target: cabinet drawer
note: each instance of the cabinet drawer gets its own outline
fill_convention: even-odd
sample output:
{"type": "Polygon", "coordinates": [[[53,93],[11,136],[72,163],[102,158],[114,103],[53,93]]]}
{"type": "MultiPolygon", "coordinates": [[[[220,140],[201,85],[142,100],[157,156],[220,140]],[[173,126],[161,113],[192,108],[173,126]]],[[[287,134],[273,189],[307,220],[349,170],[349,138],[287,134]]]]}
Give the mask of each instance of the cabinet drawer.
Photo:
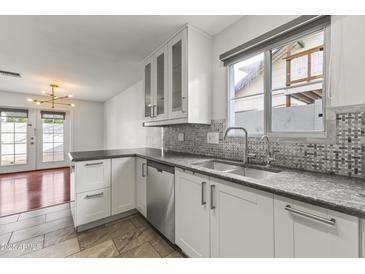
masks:
{"type": "Polygon", "coordinates": [[[76,192],[79,193],[103,188],[110,187],[111,167],[111,159],[106,159],[104,160],[96,160],[90,161],[80,162],[76,164],[76,192]]]}
{"type": "Polygon", "coordinates": [[[77,194],[77,206],[76,204],[77,212],[77,226],[78,226],[110,216],[110,188],[101,189],[77,194]]]}

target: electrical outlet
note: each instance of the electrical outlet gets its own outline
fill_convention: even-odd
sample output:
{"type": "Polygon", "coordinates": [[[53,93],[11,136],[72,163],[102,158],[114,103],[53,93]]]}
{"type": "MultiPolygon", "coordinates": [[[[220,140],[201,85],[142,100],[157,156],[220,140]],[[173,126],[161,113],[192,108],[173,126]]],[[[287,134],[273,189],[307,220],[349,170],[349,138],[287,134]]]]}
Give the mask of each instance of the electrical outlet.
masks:
{"type": "Polygon", "coordinates": [[[179,133],[178,136],[178,141],[179,141],[183,142],[184,140],[184,133],[179,133]]]}
{"type": "Polygon", "coordinates": [[[207,135],[207,143],[212,144],[219,144],[219,132],[208,132],[207,135]]]}

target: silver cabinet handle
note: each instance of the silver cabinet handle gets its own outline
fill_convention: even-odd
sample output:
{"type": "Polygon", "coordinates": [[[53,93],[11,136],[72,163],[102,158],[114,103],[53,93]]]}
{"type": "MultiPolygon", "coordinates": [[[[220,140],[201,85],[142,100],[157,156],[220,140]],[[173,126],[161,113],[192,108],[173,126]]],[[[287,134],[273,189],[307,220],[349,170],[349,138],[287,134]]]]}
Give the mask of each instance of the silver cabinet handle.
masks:
{"type": "Polygon", "coordinates": [[[154,105],[150,104],[148,106],[150,109],[150,118],[153,118],[153,106],[154,105]]]}
{"type": "Polygon", "coordinates": [[[210,202],[211,206],[210,207],[211,209],[215,209],[216,207],[215,202],[214,204],[214,199],[215,185],[211,185],[210,188],[210,202]]]}
{"type": "Polygon", "coordinates": [[[206,183],[204,180],[201,185],[201,205],[206,205],[206,199],[205,195],[206,197],[205,192],[206,183]]]}
{"type": "Polygon", "coordinates": [[[90,195],[86,195],[85,198],[86,199],[94,198],[103,196],[104,193],[102,192],[99,193],[90,195]]]}
{"type": "Polygon", "coordinates": [[[329,225],[335,225],[336,221],[334,218],[329,219],[325,218],[300,210],[293,208],[289,205],[286,205],[285,210],[286,210],[294,214],[295,214],[312,219],[325,223],[329,225]]]}
{"type": "Polygon", "coordinates": [[[104,163],[102,162],[97,162],[95,163],[86,163],[85,166],[92,166],[101,165],[104,163]]]}
{"type": "Polygon", "coordinates": [[[153,117],[157,117],[157,105],[153,105],[153,117]]]}
{"type": "Polygon", "coordinates": [[[146,163],[142,163],[142,176],[143,178],[146,177],[145,170],[146,163]]]}

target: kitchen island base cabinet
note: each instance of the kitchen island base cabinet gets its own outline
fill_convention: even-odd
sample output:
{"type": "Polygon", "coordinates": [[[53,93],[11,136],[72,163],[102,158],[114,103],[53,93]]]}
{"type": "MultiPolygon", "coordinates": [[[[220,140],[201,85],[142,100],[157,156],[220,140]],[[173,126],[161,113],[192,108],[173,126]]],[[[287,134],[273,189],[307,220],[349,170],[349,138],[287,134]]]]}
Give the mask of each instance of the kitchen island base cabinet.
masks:
{"type": "Polygon", "coordinates": [[[197,258],[210,257],[210,213],[208,197],[208,179],[203,176],[194,175],[190,173],[175,169],[175,242],[187,256],[197,258]]]}
{"type": "Polygon", "coordinates": [[[242,186],[219,180],[213,179],[210,180],[210,189],[214,192],[211,194],[212,200],[211,221],[211,257],[222,258],[257,258],[274,257],[274,238],[273,215],[273,194],[242,186]]]}
{"type": "Polygon", "coordinates": [[[136,192],[136,209],[145,217],[147,217],[147,203],[146,190],[147,166],[147,162],[145,159],[136,157],[136,162],[135,176],[136,192]]]}
{"type": "Polygon", "coordinates": [[[135,157],[127,157],[125,158],[118,158],[112,159],[112,194],[111,192],[112,215],[122,213],[135,208],[135,157]]]}
{"type": "Polygon", "coordinates": [[[325,258],[334,258],[359,257],[359,226],[359,218],[305,203],[278,196],[275,196],[274,204],[275,226],[275,253],[276,257],[294,257],[325,258]]]}

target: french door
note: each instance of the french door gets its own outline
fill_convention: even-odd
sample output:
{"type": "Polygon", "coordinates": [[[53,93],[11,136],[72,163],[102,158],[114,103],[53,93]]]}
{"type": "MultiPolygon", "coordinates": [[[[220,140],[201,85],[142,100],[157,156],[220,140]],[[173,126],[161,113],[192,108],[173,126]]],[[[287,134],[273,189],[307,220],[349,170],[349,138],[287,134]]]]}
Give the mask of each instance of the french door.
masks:
{"type": "Polygon", "coordinates": [[[67,155],[70,149],[70,132],[69,113],[65,112],[44,111],[35,109],[0,108],[0,173],[8,173],[40,169],[60,167],[69,165],[69,161],[67,155]]]}

